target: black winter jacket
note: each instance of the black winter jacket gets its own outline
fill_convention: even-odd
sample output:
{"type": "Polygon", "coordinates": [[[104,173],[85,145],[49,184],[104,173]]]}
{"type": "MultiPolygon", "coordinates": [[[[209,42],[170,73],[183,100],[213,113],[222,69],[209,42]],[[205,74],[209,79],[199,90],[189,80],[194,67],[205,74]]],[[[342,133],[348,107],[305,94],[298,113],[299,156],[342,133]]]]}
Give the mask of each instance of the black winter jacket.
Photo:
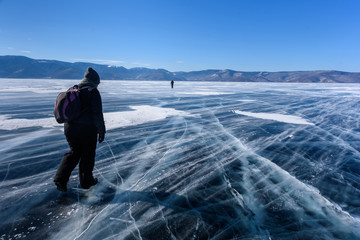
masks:
{"type": "Polygon", "coordinates": [[[79,118],[73,121],[69,122],[69,124],[77,124],[95,126],[97,129],[98,133],[104,135],[106,131],[105,126],[102,109],[102,102],[100,94],[98,89],[86,84],[82,85],[79,85],[80,91],[80,97],[83,111],[79,118]]]}

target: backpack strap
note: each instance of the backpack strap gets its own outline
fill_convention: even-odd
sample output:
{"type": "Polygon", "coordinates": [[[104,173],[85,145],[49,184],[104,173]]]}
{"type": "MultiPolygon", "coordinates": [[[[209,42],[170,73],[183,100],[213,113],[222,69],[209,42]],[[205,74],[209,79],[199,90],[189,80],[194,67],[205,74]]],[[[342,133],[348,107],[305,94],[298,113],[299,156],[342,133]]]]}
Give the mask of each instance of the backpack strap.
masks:
{"type": "Polygon", "coordinates": [[[80,87],[77,85],[73,86],[75,87],[76,86],[78,90],[79,88],[79,91],[86,89],[88,89],[88,91],[92,91],[95,87],[87,86],[80,87]]]}

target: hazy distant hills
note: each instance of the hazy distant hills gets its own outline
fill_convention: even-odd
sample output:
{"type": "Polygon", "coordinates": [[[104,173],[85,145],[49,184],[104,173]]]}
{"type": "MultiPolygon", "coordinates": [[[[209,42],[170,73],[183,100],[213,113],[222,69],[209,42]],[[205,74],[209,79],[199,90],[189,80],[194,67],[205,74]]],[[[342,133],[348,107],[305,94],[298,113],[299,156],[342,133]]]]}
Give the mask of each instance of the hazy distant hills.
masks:
{"type": "Polygon", "coordinates": [[[87,68],[89,66],[93,67],[99,74],[101,78],[110,80],[114,79],[123,80],[167,80],[171,79],[178,80],[183,80],[183,78],[174,77],[174,74],[168,71],[161,69],[157,69],[137,68],[127,69],[123,67],[110,67],[106,65],[78,62],[74,63],[51,60],[37,60],[21,56],[0,56],[0,78],[36,78],[59,79],[82,79],[87,68]]]}
{"type": "Polygon", "coordinates": [[[90,63],[78,62],[74,63],[51,60],[39,60],[21,56],[0,56],[0,78],[30,78],[63,79],[82,79],[87,67],[90,66],[95,69],[103,80],[154,80],[197,81],[217,81],[250,82],[285,82],[330,83],[360,83],[360,73],[333,71],[310,71],[276,72],[245,72],[230,70],[209,70],[185,72],[171,72],[164,69],[135,68],[127,69],[123,67],[116,67],[90,63]]]}
{"type": "Polygon", "coordinates": [[[181,76],[187,80],[206,81],[223,81],[246,82],[290,82],[297,83],[295,82],[312,83],[360,83],[360,73],[356,73],[335,71],[300,71],[278,72],[244,72],[229,70],[206,70],[204,71],[191,72],[185,73],[181,73],[181,76]]]}

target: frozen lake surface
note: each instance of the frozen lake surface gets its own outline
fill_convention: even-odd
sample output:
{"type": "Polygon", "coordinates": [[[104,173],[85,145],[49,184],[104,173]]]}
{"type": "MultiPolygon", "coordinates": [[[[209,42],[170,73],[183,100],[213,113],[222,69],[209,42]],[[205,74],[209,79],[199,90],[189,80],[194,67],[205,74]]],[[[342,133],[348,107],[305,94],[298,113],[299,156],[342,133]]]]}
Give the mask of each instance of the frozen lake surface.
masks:
{"type": "Polygon", "coordinates": [[[68,149],[61,125],[57,124],[52,114],[54,101],[58,93],[79,82],[73,80],[0,79],[0,220],[0,239],[162,239],[360,239],[360,85],[354,84],[217,83],[203,82],[176,82],[173,90],[169,82],[103,81],[100,85],[107,131],[105,141],[98,145],[94,174],[100,183],[88,191],[79,189],[77,169],[73,172],[66,195],[57,191],[52,181],[61,157],[68,149]]]}

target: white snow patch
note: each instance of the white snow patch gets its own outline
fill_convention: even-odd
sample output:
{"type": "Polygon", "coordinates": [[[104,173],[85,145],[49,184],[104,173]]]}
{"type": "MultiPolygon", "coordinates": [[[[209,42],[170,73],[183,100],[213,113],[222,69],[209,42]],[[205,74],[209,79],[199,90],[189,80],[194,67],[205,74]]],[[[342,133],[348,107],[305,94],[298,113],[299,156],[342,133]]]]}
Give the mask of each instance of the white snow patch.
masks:
{"type": "Polygon", "coordinates": [[[270,113],[257,113],[242,111],[235,110],[234,112],[241,115],[244,115],[252,117],[261,119],[272,120],[282,122],[295,124],[314,125],[314,124],[300,117],[291,115],[287,115],[270,113]]]}
{"type": "Polygon", "coordinates": [[[190,116],[190,114],[186,112],[177,110],[172,108],[164,108],[145,105],[140,106],[131,106],[130,108],[136,111],[113,112],[109,113],[105,113],[104,116],[106,124],[106,129],[112,129],[121,127],[137,125],[149,122],[161,120],[166,118],[170,116],[190,116]]]}
{"type": "Polygon", "coordinates": [[[56,118],[47,118],[33,119],[29,119],[11,118],[11,115],[0,115],[0,129],[3,130],[13,130],[21,128],[34,127],[38,127],[51,128],[58,125],[55,119],[56,118]]]}
{"type": "MultiPolygon", "coordinates": [[[[105,123],[107,130],[113,129],[121,127],[137,125],[153,121],[161,120],[171,116],[190,116],[190,114],[186,112],[177,110],[172,108],[164,108],[145,105],[140,106],[131,106],[130,108],[135,110],[133,111],[128,111],[116,112],[104,113],[105,123]]],[[[21,128],[32,127],[36,127],[51,128],[55,127],[59,125],[54,118],[26,119],[12,118],[11,119],[11,115],[0,115],[0,130],[12,130],[21,128]]]]}

